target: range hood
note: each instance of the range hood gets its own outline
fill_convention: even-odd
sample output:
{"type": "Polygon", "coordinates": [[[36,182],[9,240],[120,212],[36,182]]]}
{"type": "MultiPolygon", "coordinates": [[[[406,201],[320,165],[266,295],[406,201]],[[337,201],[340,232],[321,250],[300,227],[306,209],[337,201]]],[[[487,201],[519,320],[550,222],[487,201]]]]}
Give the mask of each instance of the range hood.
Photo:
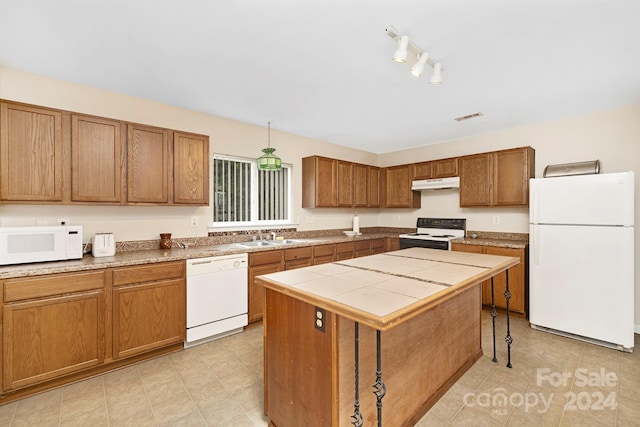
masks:
{"type": "Polygon", "coordinates": [[[412,190],[416,191],[431,190],[443,189],[460,188],[460,177],[450,177],[448,178],[441,178],[421,180],[414,180],[412,183],[412,190]]]}

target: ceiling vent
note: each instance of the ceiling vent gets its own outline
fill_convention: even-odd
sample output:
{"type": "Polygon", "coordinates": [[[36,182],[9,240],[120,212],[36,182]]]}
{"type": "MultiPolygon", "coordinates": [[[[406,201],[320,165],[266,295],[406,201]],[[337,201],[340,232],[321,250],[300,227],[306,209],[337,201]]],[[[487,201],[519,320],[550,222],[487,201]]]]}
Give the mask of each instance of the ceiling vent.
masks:
{"type": "Polygon", "coordinates": [[[483,115],[481,112],[477,112],[475,113],[474,113],[463,116],[458,117],[453,120],[460,122],[474,118],[479,117],[483,115]]]}

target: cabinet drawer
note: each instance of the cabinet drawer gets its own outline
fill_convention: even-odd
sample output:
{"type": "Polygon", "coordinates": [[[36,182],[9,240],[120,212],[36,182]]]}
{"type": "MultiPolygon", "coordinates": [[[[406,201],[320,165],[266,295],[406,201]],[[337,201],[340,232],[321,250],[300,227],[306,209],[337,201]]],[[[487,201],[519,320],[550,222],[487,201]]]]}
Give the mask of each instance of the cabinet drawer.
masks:
{"type": "Polygon", "coordinates": [[[339,254],[349,252],[353,252],[355,249],[355,243],[353,242],[347,242],[343,243],[340,243],[336,244],[336,253],[339,254]]]}
{"type": "Polygon", "coordinates": [[[367,241],[361,241],[355,242],[355,249],[358,253],[358,251],[368,250],[371,248],[371,244],[369,240],[365,240],[367,241]]]}
{"type": "Polygon", "coordinates": [[[371,250],[384,249],[385,245],[385,243],[384,239],[375,239],[370,241],[371,250]]]}
{"type": "Polygon", "coordinates": [[[8,302],[47,297],[58,295],[81,292],[103,288],[105,283],[105,270],[68,274],[61,274],[28,278],[12,279],[4,281],[4,301],[8,302]]]}
{"type": "Polygon", "coordinates": [[[334,244],[327,244],[323,245],[313,246],[313,254],[315,258],[322,257],[331,256],[335,255],[336,251],[336,245],[334,244]]]}
{"type": "Polygon", "coordinates": [[[312,256],[312,247],[308,247],[294,248],[284,250],[284,257],[285,261],[297,260],[302,259],[310,259],[312,256]]]}
{"type": "Polygon", "coordinates": [[[113,286],[119,286],[136,283],[157,281],[158,280],[180,279],[185,277],[185,261],[176,261],[174,262],[165,262],[152,264],[141,266],[130,267],[114,269],[113,274],[113,286]]]}
{"type": "Polygon", "coordinates": [[[307,267],[312,265],[311,258],[303,258],[301,259],[291,260],[285,262],[285,270],[290,270],[298,268],[307,267]]]}
{"type": "Polygon", "coordinates": [[[282,261],[283,254],[283,250],[275,250],[273,251],[269,251],[254,253],[249,254],[249,266],[255,266],[269,264],[278,263],[282,261]]]}

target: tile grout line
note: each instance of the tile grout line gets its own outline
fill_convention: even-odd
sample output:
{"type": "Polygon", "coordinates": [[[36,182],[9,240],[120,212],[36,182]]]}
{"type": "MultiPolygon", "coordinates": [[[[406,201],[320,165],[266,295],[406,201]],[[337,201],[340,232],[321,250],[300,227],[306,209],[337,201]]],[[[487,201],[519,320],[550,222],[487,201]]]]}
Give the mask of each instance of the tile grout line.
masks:
{"type": "MultiPolygon", "coordinates": [[[[184,388],[188,395],[190,400],[198,412],[198,414],[206,426],[208,426],[209,425],[207,421],[200,410],[200,408],[197,403],[193,400],[193,397],[191,393],[184,383],[183,379],[177,371],[173,362],[170,357],[167,356],[167,359],[170,365],[177,376],[183,388],[184,388]]],[[[202,359],[201,358],[200,355],[197,354],[198,358],[202,359]]],[[[187,350],[189,349],[184,349],[187,350]]]]}

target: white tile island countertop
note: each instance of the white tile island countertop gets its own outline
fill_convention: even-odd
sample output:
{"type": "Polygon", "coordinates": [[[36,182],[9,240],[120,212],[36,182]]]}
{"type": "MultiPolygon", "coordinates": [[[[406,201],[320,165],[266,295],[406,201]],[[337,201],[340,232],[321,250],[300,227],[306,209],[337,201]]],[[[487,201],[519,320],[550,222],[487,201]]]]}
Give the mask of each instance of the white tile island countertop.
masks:
{"type": "MultiPolygon", "coordinates": [[[[391,252],[258,276],[255,283],[263,285],[265,293],[264,340],[264,388],[265,414],[270,420],[270,427],[283,427],[295,425],[316,426],[360,426],[364,425],[413,426],[442,395],[482,356],[481,335],[481,283],[519,263],[519,258],[420,248],[411,248],[391,252]]],[[[507,329],[507,342],[512,339],[507,329]]]]}
{"type": "Polygon", "coordinates": [[[304,302],[318,306],[350,319],[383,331],[393,327],[461,292],[466,290],[519,263],[519,258],[421,248],[410,248],[402,250],[259,276],[260,280],[264,286],[292,296],[304,302]]]}

